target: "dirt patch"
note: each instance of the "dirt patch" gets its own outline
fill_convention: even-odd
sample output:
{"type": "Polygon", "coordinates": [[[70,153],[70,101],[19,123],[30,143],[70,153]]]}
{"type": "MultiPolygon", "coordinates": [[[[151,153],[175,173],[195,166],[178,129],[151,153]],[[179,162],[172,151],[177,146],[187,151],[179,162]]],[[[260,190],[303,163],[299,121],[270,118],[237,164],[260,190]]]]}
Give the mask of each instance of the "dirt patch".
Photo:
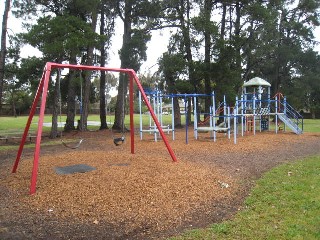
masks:
{"type": "Polygon", "coordinates": [[[33,196],[28,195],[33,158],[33,149],[25,149],[17,174],[10,174],[16,151],[1,152],[0,189],[0,239],[160,239],[180,233],[187,229],[206,226],[230,217],[242,207],[243,200],[247,195],[257,178],[266,171],[278,164],[306,156],[320,153],[320,135],[314,134],[297,135],[289,133],[260,133],[239,137],[236,145],[223,134],[219,134],[216,143],[209,139],[207,134],[201,134],[199,140],[194,140],[190,134],[189,145],[185,144],[183,131],[176,133],[176,141],[169,141],[180,162],[173,163],[162,141],[154,143],[151,135],[141,142],[136,135],[136,154],[130,154],[130,140],[128,135],[124,144],[117,147],[113,145],[111,133],[107,131],[82,133],[77,136],[86,139],[78,150],[67,149],[61,145],[42,147],[40,159],[37,192],[33,196]],[[97,169],[89,172],[66,175],[58,175],[55,171],[56,167],[72,166],[76,164],[87,164],[97,169]]]}

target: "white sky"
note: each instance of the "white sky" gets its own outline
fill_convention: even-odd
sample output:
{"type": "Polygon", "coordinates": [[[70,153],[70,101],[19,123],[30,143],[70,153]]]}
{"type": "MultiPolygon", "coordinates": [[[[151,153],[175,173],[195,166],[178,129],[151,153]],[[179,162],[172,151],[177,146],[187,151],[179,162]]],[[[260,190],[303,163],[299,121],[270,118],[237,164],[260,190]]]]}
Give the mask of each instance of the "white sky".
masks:
{"type": "MultiPolygon", "coordinates": [[[[159,57],[167,50],[167,46],[170,35],[168,30],[163,32],[157,31],[153,33],[151,41],[148,44],[147,57],[147,61],[143,63],[140,71],[141,73],[154,72],[157,70],[157,62],[159,57]]],[[[120,60],[118,55],[118,51],[121,47],[122,43],[122,34],[123,26],[120,20],[116,28],[117,30],[115,35],[112,40],[112,46],[110,50],[109,49],[110,58],[106,66],[113,67],[120,67],[120,60]]],[[[21,21],[13,17],[10,12],[8,22],[8,31],[12,33],[17,33],[22,32],[21,21]]],[[[29,56],[40,56],[41,54],[38,50],[33,48],[30,46],[24,46],[21,50],[21,56],[25,58],[29,56]]],[[[0,0],[0,15],[1,13],[0,23],[2,23],[3,14],[4,8],[4,0],[2,1],[0,0]]],[[[314,33],[316,40],[320,42],[320,27],[316,28],[314,33]]],[[[315,50],[320,51],[320,46],[317,46],[315,50]]]]}

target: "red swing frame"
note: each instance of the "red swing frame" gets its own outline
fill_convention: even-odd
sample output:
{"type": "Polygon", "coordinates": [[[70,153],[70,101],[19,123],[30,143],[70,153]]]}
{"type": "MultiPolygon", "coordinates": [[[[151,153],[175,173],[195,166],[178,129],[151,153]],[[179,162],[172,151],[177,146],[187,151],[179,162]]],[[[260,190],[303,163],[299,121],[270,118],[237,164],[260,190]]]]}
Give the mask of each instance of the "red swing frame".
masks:
{"type": "Polygon", "coordinates": [[[133,108],[134,110],[133,101],[133,82],[135,82],[154,121],[160,134],[171,157],[174,162],[177,162],[177,159],[167,139],[155,114],[150,104],[138,78],[134,70],[130,69],[113,68],[93,66],[80,65],[64,64],[55,63],[51,62],[47,62],[44,68],[43,74],[38,87],[29,115],[24,131],[13,168],[12,173],[16,173],[21,156],[26,140],[30,125],[35,114],[36,107],[41,97],[41,102],[39,116],[38,125],[35,148],[34,155],[33,166],[31,178],[30,190],[30,194],[34,194],[36,191],[36,187],[38,170],[40,151],[42,131],[43,127],[44,115],[46,104],[49,80],[50,80],[51,70],[57,68],[65,68],[91,71],[95,70],[104,71],[114,72],[125,73],[129,75],[129,91],[130,113],[130,124],[131,146],[131,152],[133,155],[135,151],[134,144],[134,127],[133,108]]]}

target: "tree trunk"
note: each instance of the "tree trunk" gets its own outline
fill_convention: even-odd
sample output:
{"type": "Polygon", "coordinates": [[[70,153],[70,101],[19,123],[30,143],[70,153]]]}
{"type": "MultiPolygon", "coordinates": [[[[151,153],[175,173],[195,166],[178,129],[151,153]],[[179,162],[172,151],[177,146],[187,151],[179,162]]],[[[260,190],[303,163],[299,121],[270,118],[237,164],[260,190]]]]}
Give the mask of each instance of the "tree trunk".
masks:
{"type": "MultiPolygon", "coordinates": [[[[179,14],[180,21],[181,25],[184,44],[186,55],[186,59],[188,63],[188,70],[189,80],[193,87],[194,85],[194,91],[197,92],[196,81],[194,75],[194,66],[191,48],[190,29],[190,4],[189,0],[185,1],[187,5],[185,9],[184,4],[185,0],[180,0],[181,10],[179,14]],[[185,21],[184,17],[184,13],[185,14],[187,15],[187,19],[185,21]]],[[[187,118],[188,118],[188,122],[191,122],[191,111],[188,111],[187,118]]],[[[189,101],[189,104],[188,109],[191,108],[191,101],[189,101]]]]}
{"type": "MultiPolygon", "coordinates": [[[[115,111],[115,121],[113,126],[112,129],[117,130],[124,132],[125,130],[124,122],[125,118],[126,101],[125,101],[127,93],[128,77],[127,75],[122,73],[119,78],[119,82],[117,99],[115,111]]],[[[123,65],[122,68],[124,68],[123,65]]]]}
{"type": "Polygon", "coordinates": [[[174,97],[173,100],[174,117],[175,128],[182,128],[181,120],[181,116],[179,102],[177,97],[174,97]]]}
{"type": "MultiPolygon", "coordinates": [[[[226,18],[227,6],[225,2],[223,2],[222,5],[222,11],[221,22],[220,37],[220,41],[224,41],[225,34],[226,22],[226,18]]],[[[224,44],[223,45],[224,47],[224,44]]]]}
{"type": "MultiPolygon", "coordinates": [[[[100,82],[100,120],[101,124],[100,126],[100,130],[104,129],[108,129],[106,118],[106,95],[105,91],[106,85],[106,75],[105,71],[101,71],[100,82]]],[[[101,4],[101,9],[100,28],[100,35],[105,35],[105,6],[103,2],[101,4]]],[[[104,68],[106,60],[105,41],[104,40],[101,46],[100,51],[101,53],[100,66],[104,68]]]]}
{"type": "Polygon", "coordinates": [[[55,85],[54,90],[54,99],[53,106],[52,121],[52,125],[49,138],[54,138],[58,137],[58,117],[61,113],[60,114],[60,109],[61,105],[59,104],[62,104],[60,96],[60,87],[61,71],[57,71],[57,76],[55,85]]]}
{"type": "MultiPolygon", "coordinates": [[[[212,91],[211,86],[211,72],[210,68],[211,64],[210,65],[211,59],[211,33],[210,31],[207,27],[204,33],[205,47],[205,57],[204,62],[206,71],[205,72],[205,93],[210,95],[212,91]]],[[[207,22],[210,22],[212,6],[212,1],[210,0],[205,0],[204,6],[204,10],[205,18],[207,22]]],[[[208,97],[205,100],[205,112],[209,114],[211,103],[211,99],[212,98],[208,97]]],[[[200,117],[199,113],[198,116],[200,117]]]]}
{"type": "MultiPolygon", "coordinates": [[[[91,82],[91,71],[87,71],[85,75],[84,90],[82,106],[82,110],[79,129],[81,131],[86,131],[87,129],[87,122],[89,111],[90,98],[91,82]]],[[[88,46],[87,57],[87,65],[92,66],[93,64],[93,58],[94,46],[88,46]]],[[[92,13],[92,20],[91,27],[93,31],[95,31],[97,23],[97,11],[96,13],[97,8],[94,8],[94,10],[92,13]]]]}
{"type": "Polygon", "coordinates": [[[0,115],[2,112],[2,98],[3,94],[4,76],[5,61],[6,55],[6,45],[7,29],[8,13],[9,15],[11,1],[10,0],[6,0],[5,2],[5,6],[2,23],[1,43],[0,62],[0,115]]]}
{"type": "MultiPolygon", "coordinates": [[[[234,36],[235,42],[235,50],[236,58],[235,67],[238,75],[237,80],[238,78],[240,84],[241,80],[241,74],[242,70],[241,61],[241,49],[240,34],[241,28],[240,30],[241,13],[241,9],[240,2],[238,1],[236,1],[236,16],[234,36]]],[[[237,85],[236,87],[238,87],[237,85]]],[[[238,90],[237,88],[236,90],[238,90]]]]}
{"type": "Polygon", "coordinates": [[[14,89],[11,94],[12,102],[12,115],[15,117],[17,117],[16,109],[15,98],[15,94],[14,89]]]}
{"type": "Polygon", "coordinates": [[[251,26],[250,29],[248,40],[248,45],[247,50],[244,51],[244,53],[246,60],[246,69],[244,73],[243,78],[244,80],[248,80],[249,76],[250,75],[253,64],[252,59],[252,55],[251,51],[253,48],[252,44],[254,36],[254,24],[253,20],[251,20],[250,25],[251,26]]]}
{"type": "MultiPolygon", "coordinates": [[[[115,117],[114,124],[112,129],[118,130],[125,131],[124,121],[125,119],[125,98],[127,94],[128,80],[128,76],[125,74],[120,74],[119,78],[119,82],[117,99],[115,111],[115,117]]],[[[121,59],[121,68],[128,68],[131,62],[128,62],[129,56],[127,56],[129,46],[128,46],[131,40],[132,28],[132,18],[131,20],[132,3],[128,0],[126,0],[125,3],[124,17],[123,21],[124,27],[122,48],[121,49],[122,53],[120,57],[121,59]]]]}
{"type": "MultiPolygon", "coordinates": [[[[75,102],[75,95],[76,97],[75,90],[76,86],[75,81],[76,74],[75,70],[71,70],[71,68],[69,74],[67,81],[68,79],[68,84],[67,103],[67,114],[66,123],[64,127],[64,130],[67,131],[74,130],[75,128],[74,124],[75,116],[75,107],[76,109],[75,102]]],[[[76,62],[75,58],[72,58],[71,64],[76,64],[76,62]]]]}
{"type": "Polygon", "coordinates": [[[275,72],[274,77],[271,84],[272,94],[273,95],[274,95],[280,91],[281,77],[281,73],[280,75],[281,70],[281,66],[284,64],[281,62],[280,61],[280,54],[279,49],[281,48],[282,44],[282,38],[284,33],[283,26],[285,20],[283,19],[286,14],[286,12],[282,9],[280,16],[280,19],[278,29],[278,34],[277,45],[278,49],[276,55],[275,68],[275,72]]]}

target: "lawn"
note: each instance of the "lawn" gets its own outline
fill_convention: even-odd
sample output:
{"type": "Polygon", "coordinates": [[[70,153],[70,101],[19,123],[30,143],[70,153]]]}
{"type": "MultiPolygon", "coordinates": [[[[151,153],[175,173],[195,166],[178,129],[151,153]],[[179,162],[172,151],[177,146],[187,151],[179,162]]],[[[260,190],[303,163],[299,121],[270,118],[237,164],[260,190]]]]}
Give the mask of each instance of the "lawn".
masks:
{"type": "Polygon", "coordinates": [[[320,132],[320,120],[318,119],[304,119],[304,131],[307,132],[320,132]]]}
{"type": "MultiPolygon", "coordinates": [[[[224,239],[275,239],[279,240],[284,239],[320,239],[320,173],[320,155],[318,155],[292,163],[279,166],[268,172],[260,179],[257,182],[249,197],[245,200],[244,207],[233,219],[217,224],[212,225],[208,228],[189,231],[182,235],[171,239],[172,240],[224,239]]],[[[304,122],[304,132],[320,132],[320,120],[305,119],[304,122]]]]}
{"type": "MultiPolygon", "coordinates": [[[[18,133],[16,134],[21,134],[23,131],[28,118],[28,116],[21,116],[17,117],[0,117],[0,135],[13,134],[18,133]]],[[[38,116],[34,116],[32,123],[30,127],[30,133],[35,132],[37,128],[38,120],[38,116]]],[[[163,124],[166,125],[171,124],[171,115],[163,115],[163,124]]],[[[143,126],[148,126],[150,117],[146,114],[142,115],[143,126]]],[[[100,115],[89,115],[88,121],[95,121],[100,122],[100,115]]],[[[135,127],[139,127],[140,119],[139,114],[135,114],[134,119],[135,127]]],[[[44,122],[47,123],[51,123],[51,115],[45,115],[44,122]]],[[[109,123],[114,121],[114,116],[107,116],[107,122],[109,123]]],[[[125,125],[129,127],[129,122],[130,118],[128,114],[125,119],[125,125]]],[[[45,127],[44,125],[43,130],[45,132],[50,132],[50,127],[45,127]]],[[[87,126],[91,130],[100,128],[98,126],[87,126]]],[[[61,116],[61,121],[65,123],[66,116],[61,116]]],[[[182,122],[184,122],[184,116],[182,116],[182,122]]],[[[58,120],[60,122],[60,116],[58,120]]]]}
{"type": "MultiPolygon", "coordinates": [[[[22,133],[28,118],[28,116],[21,116],[17,117],[0,117],[0,135],[12,134],[17,133],[22,133]]],[[[320,119],[304,119],[304,132],[320,132],[320,119]]],[[[35,116],[30,127],[30,133],[35,132],[37,128],[38,116],[35,116]]],[[[171,115],[162,115],[163,125],[171,125],[171,115]]],[[[146,114],[142,115],[143,126],[148,126],[150,117],[146,114]]],[[[99,122],[100,120],[99,115],[89,115],[88,121],[95,121],[99,122]]],[[[135,114],[134,119],[135,127],[139,127],[140,117],[139,119],[139,114],[135,114]]],[[[51,115],[45,115],[44,122],[51,123],[51,115]]],[[[107,122],[109,123],[114,121],[114,116],[107,116],[107,122]]],[[[128,114],[125,119],[125,125],[129,127],[129,121],[130,119],[128,114]]],[[[43,127],[43,132],[50,132],[50,127],[43,127]]],[[[100,128],[97,126],[87,126],[91,129],[95,129],[100,128]]],[[[63,114],[61,117],[61,121],[64,122],[66,118],[63,114]]],[[[182,122],[184,125],[185,121],[184,115],[182,115],[182,122]]]]}
{"type": "Polygon", "coordinates": [[[262,178],[258,180],[252,192],[245,202],[244,207],[232,220],[213,225],[209,228],[190,231],[178,237],[172,238],[172,240],[223,239],[275,239],[279,240],[284,239],[320,239],[320,173],[320,155],[319,155],[288,164],[281,165],[266,173],[262,178]]]}

